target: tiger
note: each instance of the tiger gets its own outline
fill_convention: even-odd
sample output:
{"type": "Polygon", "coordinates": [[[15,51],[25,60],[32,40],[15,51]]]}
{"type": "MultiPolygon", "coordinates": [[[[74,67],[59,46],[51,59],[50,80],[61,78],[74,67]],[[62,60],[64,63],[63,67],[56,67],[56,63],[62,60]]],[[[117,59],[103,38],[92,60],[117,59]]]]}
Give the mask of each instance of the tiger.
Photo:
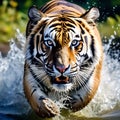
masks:
{"type": "Polygon", "coordinates": [[[71,112],[75,112],[80,110],[87,106],[94,96],[97,91],[100,82],[102,65],[103,57],[102,43],[100,35],[96,23],[96,21],[100,15],[98,8],[93,7],[88,10],[86,10],[82,7],[64,0],[51,0],[44,5],[40,8],[33,6],[29,8],[28,13],[29,20],[26,29],[26,34],[25,57],[24,72],[23,83],[25,96],[29,103],[32,109],[37,113],[39,117],[54,117],[59,115],[62,109],[57,103],[58,101],[64,106],[65,110],[70,110],[71,112]]]}

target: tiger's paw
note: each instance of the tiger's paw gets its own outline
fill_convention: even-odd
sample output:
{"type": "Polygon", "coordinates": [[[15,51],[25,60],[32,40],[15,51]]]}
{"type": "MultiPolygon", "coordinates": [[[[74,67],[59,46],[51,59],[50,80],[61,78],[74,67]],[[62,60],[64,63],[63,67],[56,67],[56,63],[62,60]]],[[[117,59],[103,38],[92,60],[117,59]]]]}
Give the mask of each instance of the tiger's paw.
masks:
{"type": "Polygon", "coordinates": [[[51,100],[47,98],[43,98],[45,99],[40,100],[40,106],[39,104],[37,114],[41,117],[46,118],[49,117],[47,118],[52,117],[53,117],[59,114],[60,112],[58,106],[51,100]]]}
{"type": "Polygon", "coordinates": [[[85,105],[83,105],[85,104],[80,101],[74,101],[71,106],[71,110],[74,112],[81,110],[85,105]]]}
{"type": "Polygon", "coordinates": [[[69,99],[71,100],[64,101],[65,107],[70,109],[71,111],[76,112],[80,110],[85,106],[83,102],[81,100],[73,99],[69,99]]]}

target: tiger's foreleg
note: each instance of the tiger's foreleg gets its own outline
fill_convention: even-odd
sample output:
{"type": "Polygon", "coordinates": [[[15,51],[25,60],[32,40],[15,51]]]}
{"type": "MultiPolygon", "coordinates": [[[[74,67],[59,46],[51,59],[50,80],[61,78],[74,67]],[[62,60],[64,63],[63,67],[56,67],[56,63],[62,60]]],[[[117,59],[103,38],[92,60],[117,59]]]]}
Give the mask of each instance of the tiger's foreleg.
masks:
{"type": "Polygon", "coordinates": [[[59,114],[59,110],[57,106],[53,101],[46,97],[46,96],[40,89],[38,84],[34,79],[32,75],[30,73],[29,69],[27,69],[25,68],[24,80],[23,83],[25,95],[34,111],[41,117],[52,117],[59,114]]]}
{"type": "Polygon", "coordinates": [[[102,59],[99,63],[98,65],[97,63],[95,70],[94,68],[94,73],[92,75],[89,79],[89,80],[86,85],[85,85],[80,89],[79,90],[72,93],[71,92],[70,98],[71,96],[71,99],[68,104],[69,105],[68,107],[74,111],[74,112],[80,110],[86,106],[93,98],[98,88],[100,82],[101,72],[102,67],[101,63],[102,65],[102,59]]]}

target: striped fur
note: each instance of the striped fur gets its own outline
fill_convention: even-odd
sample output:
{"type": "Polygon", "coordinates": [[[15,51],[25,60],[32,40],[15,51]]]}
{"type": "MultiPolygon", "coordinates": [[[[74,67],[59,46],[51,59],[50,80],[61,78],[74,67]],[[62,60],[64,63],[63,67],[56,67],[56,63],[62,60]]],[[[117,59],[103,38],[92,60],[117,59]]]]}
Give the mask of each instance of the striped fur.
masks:
{"type": "Polygon", "coordinates": [[[70,3],[64,0],[52,0],[39,9],[33,6],[29,10],[28,15],[30,19],[27,26],[26,33],[27,40],[26,43],[26,55],[25,59],[24,82],[24,89],[26,97],[31,105],[32,108],[37,112],[39,116],[44,117],[52,117],[60,113],[59,109],[55,102],[56,101],[60,101],[68,108],[72,109],[73,111],[77,111],[81,109],[88,104],[93,97],[99,85],[100,80],[100,76],[102,64],[102,46],[100,36],[95,24],[95,20],[99,17],[99,12],[97,8],[91,8],[90,10],[86,11],[81,7],[72,3],[70,3]]]}

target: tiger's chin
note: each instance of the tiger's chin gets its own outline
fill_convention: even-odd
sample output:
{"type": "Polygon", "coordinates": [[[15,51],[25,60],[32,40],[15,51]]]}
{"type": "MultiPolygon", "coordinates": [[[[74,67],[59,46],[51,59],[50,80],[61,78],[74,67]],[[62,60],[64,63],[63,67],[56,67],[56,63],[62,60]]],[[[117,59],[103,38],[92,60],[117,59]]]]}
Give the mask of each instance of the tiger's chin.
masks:
{"type": "Polygon", "coordinates": [[[62,76],[58,76],[60,77],[57,77],[52,80],[53,82],[53,88],[55,91],[62,92],[68,92],[70,89],[71,91],[71,89],[73,85],[70,80],[69,77],[62,76]]]}
{"type": "Polygon", "coordinates": [[[71,91],[71,89],[73,85],[72,83],[63,84],[59,84],[53,83],[53,88],[55,91],[62,92],[68,92],[70,89],[71,91]]]}

